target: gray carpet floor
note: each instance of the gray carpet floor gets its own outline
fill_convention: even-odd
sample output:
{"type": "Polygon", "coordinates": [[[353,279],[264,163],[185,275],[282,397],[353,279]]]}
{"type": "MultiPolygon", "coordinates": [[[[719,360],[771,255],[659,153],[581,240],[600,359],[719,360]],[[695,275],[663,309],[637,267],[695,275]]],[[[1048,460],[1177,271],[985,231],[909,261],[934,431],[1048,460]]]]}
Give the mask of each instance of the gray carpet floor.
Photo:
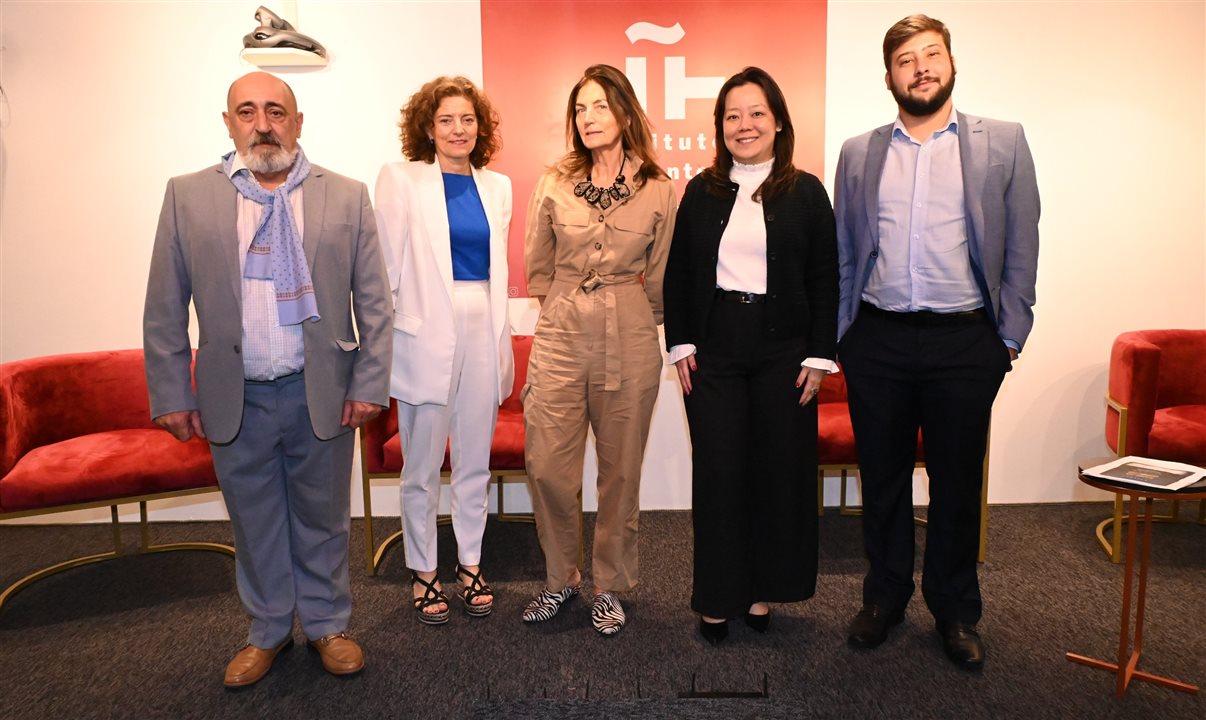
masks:
{"type": "MultiPolygon", "coordinates": [[[[283,656],[262,683],[239,693],[223,691],[221,670],[244,641],[247,626],[234,591],[233,561],[217,553],[186,552],[127,558],[64,572],[22,591],[0,614],[0,719],[69,718],[599,718],[1169,718],[1206,718],[1206,695],[1186,695],[1137,681],[1121,701],[1113,696],[1113,675],[1066,661],[1067,650],[1107,659],[1117,653],[1122,572],[1096,548],[1092,527],[1109,512],[1105,504],[990,507],[988,562],[981,567],[988,662],[981,673],[961,672],[946,660],[918,591],[902,626],[875,652],[854,651],[845,644],[845,627],[859,603],[863,561],[858,519],[830,512],[822,520],[818,595],[806,603],[774,606],[770,632],[760,636],[736,622],[726,643],[714,649],[699,636],[689,607],[691,528],[686,512],[645,512],[641,520],[642,584],[623,598],[630,624],[616,639],[593,633],[586,604],[576,599],[547,624],[524,626],[518,613],[540,586],[542,563],[533,525],[489,522],[483,565],[498,594],[492,617],[474,620],[455,610],[448,626],[421,627],[410,608],[401,547],[390,552],[379,577],[369,577],[363,567],[360,521],[353,522],[352,575],[355,604],[351,630],[367,650],[368,666],[360,676],[340,679],[324,674],[315,655],[301,644],[283,656]],[[747,694],[741,698],[688,697],[696,693],[747,694]]],[[[1155,527],[1142,669],[1206,685],[1206,527],[1187,522],[1155,527]]],[[[106,526],[0,526],[0,586],[50,563],[106,548],[110,533],[106,526]]],[[[230,528],[225,523],[156,524],[157,541],[230,541],[230,528]]],[[[451,529],[442,527],[440,555],[447,586],[455,559],[451,529]]],[[[398,520],[382,519],[381,526],[392,532],[398,520]]]]}

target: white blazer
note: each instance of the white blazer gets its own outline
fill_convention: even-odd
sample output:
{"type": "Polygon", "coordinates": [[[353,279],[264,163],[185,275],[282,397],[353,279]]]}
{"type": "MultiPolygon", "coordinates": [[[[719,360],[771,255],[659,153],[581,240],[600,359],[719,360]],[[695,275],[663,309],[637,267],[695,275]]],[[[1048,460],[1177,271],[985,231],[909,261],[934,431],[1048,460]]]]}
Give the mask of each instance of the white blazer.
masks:
{"type": "MultiPolygon", "coordinates": [[[[382,166],[375,188],[375,208],[378,230],[382,242],[394,304],[394,352],[390,384],[390,395],[405,403],[446,405],[449,400],[453,357],[456,339],[452,303],[453,280],[449,226],[442,174],[438,162],[393,162],[382,166]]],[[[489,295],[494,349],[497,360],[498,399],[500,403],[510,395],[514,377],[514,362],[507,308],[508,288],[507,240],[512,210],[512,191],[509,177],[484,169],[471,170],[490,229],[490,262],[489,295]]]]}

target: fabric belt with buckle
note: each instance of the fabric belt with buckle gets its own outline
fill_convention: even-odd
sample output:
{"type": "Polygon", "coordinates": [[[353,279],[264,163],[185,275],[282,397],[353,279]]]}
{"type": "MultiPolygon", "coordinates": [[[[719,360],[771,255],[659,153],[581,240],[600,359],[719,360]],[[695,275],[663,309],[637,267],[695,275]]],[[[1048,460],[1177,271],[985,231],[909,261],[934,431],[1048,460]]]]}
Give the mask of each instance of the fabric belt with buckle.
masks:
{"type": "Polygon", "coordinates": [[[983,308],[977,308],[972,310],[944,313],[924,310],[920,311],[897,312],[882,309],[866,301],[862,301],[860,305],[860,312],[893,321],[918,326],[931,326],[957,324],[983,321],[987,319],[987,314],[983,308]]]}
{"type": "Polygon", "coordinates": [[[747,292],[728,290],[717,288],[715,298],[723,302],[745,304],[762,304],[766,302],[766,295],[747,292]]]}

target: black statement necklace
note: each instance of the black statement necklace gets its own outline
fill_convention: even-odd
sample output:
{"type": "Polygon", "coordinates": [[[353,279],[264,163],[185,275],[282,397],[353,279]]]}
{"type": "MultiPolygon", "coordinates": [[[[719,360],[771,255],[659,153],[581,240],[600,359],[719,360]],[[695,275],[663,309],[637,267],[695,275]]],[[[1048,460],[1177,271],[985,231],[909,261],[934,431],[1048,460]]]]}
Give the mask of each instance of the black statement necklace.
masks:
{"type": "Polygon", "coordinates": [[[625,184],[624,167],[627,159],[623,156],[619,173],[610,188],[601,188],[594,185],[590,177],[576,185],[574,189],[575,196],[583,198],[590,204],[603,209],[609,208],[613,201],[618,201],[631,196],[631,189],[625,184]]]}

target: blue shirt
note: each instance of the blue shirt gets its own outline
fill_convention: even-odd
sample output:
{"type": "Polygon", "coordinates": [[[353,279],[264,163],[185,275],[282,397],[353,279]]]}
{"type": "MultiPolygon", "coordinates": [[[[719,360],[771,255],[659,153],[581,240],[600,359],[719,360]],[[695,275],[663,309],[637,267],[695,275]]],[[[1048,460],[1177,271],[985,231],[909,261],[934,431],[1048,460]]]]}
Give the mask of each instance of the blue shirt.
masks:
{"type": "Polygon", "coordinates": [[[489,279],[490,259],[490,229],[478,191],[471,175],[463,175],[443,173],[444,190],[449,223],[453,280],[477,281],[489,279]]]}
{"type": "Polygon", "coordinates": [[[885,310],[904,312],[927,310],[939,312],[958,312],[983,307],[984,301],[972,272],[967,230],[957,115],[952,107],[947,125],[920,144],[907,134],[898,116],[893,128],[879,189],[878,214],[879,254],[862,295],[863,299],[885,310]]]}

